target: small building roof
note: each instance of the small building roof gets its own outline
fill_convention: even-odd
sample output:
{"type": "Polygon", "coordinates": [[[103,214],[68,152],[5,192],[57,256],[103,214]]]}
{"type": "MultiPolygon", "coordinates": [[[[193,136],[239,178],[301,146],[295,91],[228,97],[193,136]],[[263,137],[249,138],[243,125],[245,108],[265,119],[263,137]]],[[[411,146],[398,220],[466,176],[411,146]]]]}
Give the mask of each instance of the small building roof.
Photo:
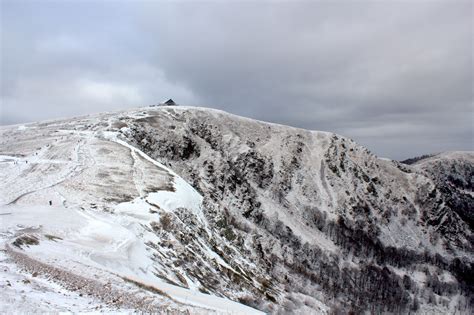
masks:
{"type": "Polygon", "coordinates": [[[173,106],[178,105],[171,99],[167,100],[165,103],[164,101],[164,105],[173,106]]]}

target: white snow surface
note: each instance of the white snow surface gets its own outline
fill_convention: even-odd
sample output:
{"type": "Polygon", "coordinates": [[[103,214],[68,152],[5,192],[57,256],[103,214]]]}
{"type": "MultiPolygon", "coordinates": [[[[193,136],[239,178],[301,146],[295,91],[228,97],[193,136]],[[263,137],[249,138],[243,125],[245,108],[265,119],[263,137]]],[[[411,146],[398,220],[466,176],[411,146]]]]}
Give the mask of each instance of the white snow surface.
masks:
{"type": "MultiPolygon", "coordinates": [[[[9,132],[10,141],[3,141],[0,154],[1,181],[0,186],[0,223],[1,262],[3,270],[0,286],[2,291],[1,313],[40,311],[57,312],[70,311],[75,312],[104,311],[129,312],[130,309],[105,305],[100,299],[80,296],[63,288],[45,275],[34,279],[9,257],[7,249],[24,254],[38,262],[84,277],[105,282],[115,279],[115,285],[125,291],[130,290],[130,284],[121,279],[126,278],[146,286],[155,288],[165,294],[158,298],[165,300],[170,309],[180,312],[238,314],[261,314],[257,310],[224,298],[202,293],[165,282],[154,273],[159,269],[145,242],[158,242],[158,236],[146,227],[150,222],[159,220],[159,215],[150,209],[158,207],[166,212],[172,212],[180,208],[188,208],[206,226],[206,220],[201,210],[202,198],[190,185],[171,170],[120,139],[114,133],[91,130],[86,121],[82,129],[79,122],[69,126],[67,122],[51,122],[40,138],[36,139],[34,128],[19,126],[14,131],[2,129],[9,132]],[[18,237],[24,235],[33,236],[39,240],[39,244],[17,248],[11,243],[18,237]],[[118,195],[125,195],[122,202],[112,204],[106,200],[118,195]],[[124,174],[132,173],[132,180],[124,181],[124,174]],[[12,138],[19,140],[13,146],[12,138]],[[98,193],[103,190],[105,195],[98,193]]],[[[106,119],[98,116],[97,124],[106,119]]],[[[207,248],[210,254],[219,256],[207,248]]],[[[142,289],[134,287],[134,291],[142,289]]]]}
{"type": "MultiPolygon", "coordinates": [[[[235,261],[241,260],[240,270],[220,253],[228,243],[223,237],[216,242],[203,209],[204,198],[178,173],[191,180],[180,165],[154,159],[131,144],[132,124],[141,126],[139,119],[156,118],[154,132],[163,132],[165,123],[174,125],[169,134],[180,135],[179,122],[190,118],[200,122],[211,116],[224,150],[217,158],[214,151],[204,149],[210,144],[201,139],[201,155],[193,160],[200,173],[205,173],[205,162],[219,163],[228,159],[227,152],[242,156],[256,147],[263,156],[271,157],[274,176],[285,176],[293,156],[301,156],[300,169],[294,172],[294,185],[282,199],[270,190],[258,188],[260,207],[267,217],[281,221],[304,243],[308,243],[334,255],[339,255],[340,248],[323,232],[308,224],[308,206],[313,207],[333,221],[342,216],[355,220],[363,214],[350,210],[350,192],[363,196],[369,194],[364,185],[359,187],[351,171],[335,175],[329,164],[342,152],[348,152],[344,159],[345,167],[364,171],[380,184],[379,197],[385,193],[414,205],[419,187],[432,187],[432,182],[420,174],[401,172],[393,161],[375,157],[352,141],[331,133],[306,130],[252,120],[211,109],[179,106],[170,108],[143,108],[65,120],[0,128],[0,265],[5,271],[0,280],[0,288],[6,299],[0,301],[0,312],[43,310],[55,312],[131,312],[130,306],[105,302],[98,296],[81,296],[45,273],[35,277],[14,260],[15,253],[21,253],[36,261],[70,273],[113,285],[117,291],[159,301],[163,311],[199,313],[260,314],[257,310],[225,298],[203,293],[206,288],[191,272],[173,264],[191,253],[205,258],[191,267],[205,266],[217,273],[230,270],[237,275],[247,275],[244,267],[252,268],[252,262],[231,245],[224,249],[236,252],[235,261]],[[167,237],[161,222],[165,215],[182,220],[182,209],[191,223],[197,222],[191,242],[177,242],[176,234],[167,237]],[[36,237],[40,243],[19,248],[12,243],[24,235],[36,237]],[[305,144],[297,151],[291,151],[289,147],[297,149],[298,141],[305,144]],[[301,199],[303,195],[310,200],[310,204],[301,199]],[[254,141],[253,146],[247,143],[248,138],[254,141]]],[[[399,209],[390,209],[390,220],[380,226],[379,240],[385,245],[416,250],[429,249],[450,257],[440,244],[431,244],[422,228],[415,223],[421,215],[421,210],[414,206],[411,215],[416,219],[404,223],[399,209]]],[[[314,292],[300,298],[297,292],[290,292],[293,296],[306,301],[298,313],[326,313],[330,310],[314,292]]],[[[234,290],[227,295],[234,299],[245,297],[246,290],[234,290]]],[[[430,158],[459,158],[463,153],[447,153],[430,158]]],[[[424,283],[423,273],[414,271],[411,275],[418,283],[424,283]]],[[[270,245],[272,255],[285,256],[286,252],[270,245]]],[[[232,206],[232,199],[220,200],[222,206],[232,206]]],[[[380,221],[383,213],[374,211],[373,218],[380,221]]],[[[255,275],[249,271],[250,279],[259,287],[255,275]]],[[[448,273],[441,277],[450,282],[452,276],[448,273]]],[[[146,143],[139,133],[136,143],[146,143]]],[[[343,257],[344,263],[351,264],[351,257],[343,257]]],[[[213,186],[201,177],[203,186],[213,186]]],[[[407,271],[394,269],[402,277],[407,271]]],[[[421,160],[417,165],[422,166],[427,160],[421,160]]]]}

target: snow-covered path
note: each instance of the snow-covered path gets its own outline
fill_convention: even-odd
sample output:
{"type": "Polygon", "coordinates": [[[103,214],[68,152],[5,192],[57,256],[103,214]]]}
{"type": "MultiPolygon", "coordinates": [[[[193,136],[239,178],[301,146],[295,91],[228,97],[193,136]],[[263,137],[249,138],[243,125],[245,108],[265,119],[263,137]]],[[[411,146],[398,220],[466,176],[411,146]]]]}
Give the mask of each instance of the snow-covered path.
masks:
{"type": "MultiPolygon", "coordinates": [[[[44,303],[48,303],[51,311],[91,311],[101,306],[105,311],[114,309],[124,311],[131,309],[145,311],[160,310],[199,313],[258,314],[257,310],[229,300],[169,284],[155,275],[157,264],[146,243],[159,243],[159,237],[148,228],[150,222],[159,220],[159,215],[149,210],[155,206],[170,212],[182,207],[192,210],[205,227],[206,221],[201,209],[202,197],[187,183],[172,171],[120,139],[113,133],[79,131],[62,126],[61,130],[52,129],[46,138],[48,143],[38,144],[37,150],[31,150],[31,141],[20,141],[33,135],[20,134],[34,132],[33,128],[20,129],[14,145],[2,147],[0,159],[1,176],[4,181],[0,183],[0,244],[2,252],[2,262],[10,273],[5,274],[5,283],[31,277],[33,273],[38,274],[34,281],[35,285],[41,279],[46,287],[40,292],[31,293],[32,299],[22,310],[27,311],[37,307],[39,311],[44,303]],[[24,245],[19,248],[11,244],[25,236],[37,239],[37,244],[24,245]],[[105,297],[98,288],[107,283],[111,285],[105,297]],[[51,297],[51,301],[46,297],[34,301],[34,296],[41,296],[41,292],[51,297]],[[156,302],[144,307],[141,303],[149,298],[156,302]],[[86,298],[75,293],[76,289],[84,296],[90,294],[92,298],[86,298]],[[83,283],[83,289],[76,288],[75,282],[83,283]],[[66,298],[57,297],[67,291],[66,298]],[[121,297],[120,304],[114,295],[121,297]]],[[[21,302],[13,296],[28,282],[4,289],[9,305],[1,305],[0,311],[7,311],[21,302]]]]}

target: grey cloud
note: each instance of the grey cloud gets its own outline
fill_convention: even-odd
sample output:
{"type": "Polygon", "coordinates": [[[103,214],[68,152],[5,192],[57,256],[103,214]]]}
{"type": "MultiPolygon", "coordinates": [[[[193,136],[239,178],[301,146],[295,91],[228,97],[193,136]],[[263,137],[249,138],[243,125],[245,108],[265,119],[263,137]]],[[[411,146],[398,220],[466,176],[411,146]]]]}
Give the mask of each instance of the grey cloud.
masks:
{"type": "Polygon", "coordinates": [[[148,52],[132,23],[126,19],[130,4],[124,3],[116,6],[112,3],[62,2],[2,1],[2,24],[1,31],[2,51],[1,62],[2,70],[0,123],[7,124],[64,117],[157,103],[172,94],[187,102],[194,100],[193,92],[166,79],[162,70],[148,60],[148,52]]]}
{"type": "Polygon", "coordinates": [[[435,151],[458,149],[473,149],[473,99],[472,2],[418,1],[251,2],[220,3],[216,2],[124,2],[47,2],[29,6],[13,5],[11,1],[2,14],[2,68],[2,82],[3,122],[43,119],[58,114],[69,115],[151,103],[169,96],[181,103],[217,107],[237,114],[310,129],[333,131],[351,137],[380,155],[399,158],[435,151]],[[18,114],[19,108],[29,113],[18,114]]]}
{"type": "Polygon", "coordinates": [[[471,2],[326,2],[280,3],[273,4],[235,3],[231,6],[219,4],[198,5],[191,9],[186,4],[147,11],[143,27],[161,38],[161,45],[156,51],[156,61],[164,70],[166,75],[188,86],[204,101],[235,113],[312,129],[324,129],[345,134],[372,148],[376,153],[401,158],[416,152],[421,153],[437,148],[456,149],[472,149],[472,117],[473,113],[472,6],[471,2]],[[384,135],[385,141],[373,141],[384,135]],[[411,126],[409,136],[406,130],[407,124],[411,126]],[[428,112],[435,117],[426,117],[428,112]]]}

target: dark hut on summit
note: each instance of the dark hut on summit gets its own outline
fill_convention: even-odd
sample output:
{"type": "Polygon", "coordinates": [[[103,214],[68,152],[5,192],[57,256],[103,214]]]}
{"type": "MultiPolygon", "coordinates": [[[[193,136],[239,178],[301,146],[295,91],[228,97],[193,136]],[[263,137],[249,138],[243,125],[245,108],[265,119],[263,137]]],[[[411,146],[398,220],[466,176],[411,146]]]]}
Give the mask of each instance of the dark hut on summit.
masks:
{"type": "Polygon", "coordinates": [[[167,101],[163,103],[163,105],[168,106],[176,106],[177,104],[171,99],[167,100],[167,101]]]}

